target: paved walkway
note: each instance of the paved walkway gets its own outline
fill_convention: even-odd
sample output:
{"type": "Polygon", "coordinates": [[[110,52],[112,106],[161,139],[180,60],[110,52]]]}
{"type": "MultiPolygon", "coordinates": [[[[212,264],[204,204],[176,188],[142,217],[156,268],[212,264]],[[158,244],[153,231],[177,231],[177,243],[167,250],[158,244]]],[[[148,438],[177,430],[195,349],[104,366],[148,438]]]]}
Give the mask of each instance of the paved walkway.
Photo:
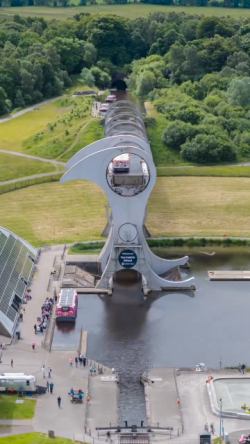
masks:
{"type": "MultiPolygon", "coordinates": [[[[56,351],[49,353],[41,347],[41,342],[44,338],[44,335],[35,335],[34,330],[34,326],[36,319],[40,314],[40,309],[42,304],[47,296],[53,295],[53,287],[49,293],[47,287],[55,256],[61,254],[63,250],[63,245],[48,251],[42,252],[37,266],[37,270],[31,286],[32,294],[32,300],[25,306],[24,321],[20,324],[21,328],[21,340],[4,350],[2,359],[1,370],[4,372],[21,372],[34,375],[38,385],[46,386],[48,366],[52,369],[52,380],[54,384],[54,389],[53,394],[48,393],[38,396],[35,415],[32,421],[26,421],[21,423],[13,420],[13,424],[17,425],[22,424],[38,432],[48,433],[48,430],[54,430],[56,436],[63,436],[67,438],[73,439],[74,433],[83,436],[84,432],[84,428],[86,407],[86,398],[82,404],[72,404],[68,392],[72,386],[75,390],[81,388],[86,394],[88,381],[88,368],[82,368],[70,367],[69,362],[70,358],[74,359],[76,352],[56,351]],[[60,396],[62,401],[60,410],[57,405],[57,397],[60,396]],[[43,379],[41,369],[44,364],[46,378],[43,379]],[[32,340],[36,342],[36,348],[33,352],[31,345],[32,340]],[[13,369],[10,364],[12,358],[14,362],[13,369]]],[[[4,432],[9,435],[10,430],[4,432]]]]}
{"type": "Polygon", "coordinates": [[[34,430],[32,425],[17,426],[13,425],[12,427],[8,427],[6,428],[0,429],[0,435],[1,437],[13,435],[24,433],[33,432],[34,430]]]}
{"type": "Polygon", "coordinates": [[[13,155],[19,156],[36,160],[40,161],[47,162],[59,165],[65,165],[65,163],[54,159],[47,159],[31,155],[20,152],[17,152],[9,150],[0,149],[0,153],[12,154],[13,155]]]}
{"type": "Polygon", "coordinates": [[[147,385],[148,389],[148,400],[149,414],[148,423],[150,426],[169,427],[173,427],[173,436],[178,436],[181,431],[181,421],[179,409],[177,402],[177,395],[173,369],[164,367],[154,367],[148,373],[148,378],[162,378],[162,381],[151,383],[151,382],[147,385]]]}
{"type": "Polygon", "coordinates": [[[55,257],[63,253],[63,246],[58,246],[57,249],[50,250],[42,252],[40,256],[39,261],[37,265],[37,270],[34,276],[31,288],[32,299],[27,304],[23,306],[25,310],[22,323],[20,323],[21,331],[21,341],[19,342],[24,342],[30,345],[32,341],[36,341],[37,345],[41,345],[41,341],[44,339],[44,335],[36,335],[34,332],[34,325],[37,321],[37,317],[39,317],[41,312],[41,307],[47,297],[53,297],[53,286],[51,286],[51,290],[48,293],[47,289],[51,271],[53,270],[53,265],[55,257]]]}
{"type": "MultiPolygon", "coordinates": [[[[116,382],[104,382],[101,375],[91,376],[89,383],[89,390],[90,402],[88,406],[87,423],[87,428],[91,430],[91,435],[96,435],[96,427],[109,427],[110,425],[114,426],[118,425],[118,386],[116,382]]],[[[112,375],[111,370],[104,374],[106,375],[112,375]]]]}
{"type": "MultiPolygon", "coordinates": [[[[207,374],[192,372],[194,373],[186,372],[181,372],[179,376],[177,376],[177,381],[180,399],[180,405],[182,410],[184,426],[184,433],[180,438],[190,442],[194,441],[197,442],[197,434],[204,431],[204,425],[213,423],[215,430],[215,437],[219,436],[220,426],[220,418],[212,413],[211,407],[206,385],[206,380],[207,374]]],[[[226,433],[231,433],[237,430],[241,430],[245,427],[247,428],[249,421],[231,418],[223,418],[224,429],[226,433]]],[[[220,372],[219,377],[228,376],[228,374],[224,374],[220,372]]],[[[208,373],[215,377],[218,377],[218,373],[208,373]]]]}

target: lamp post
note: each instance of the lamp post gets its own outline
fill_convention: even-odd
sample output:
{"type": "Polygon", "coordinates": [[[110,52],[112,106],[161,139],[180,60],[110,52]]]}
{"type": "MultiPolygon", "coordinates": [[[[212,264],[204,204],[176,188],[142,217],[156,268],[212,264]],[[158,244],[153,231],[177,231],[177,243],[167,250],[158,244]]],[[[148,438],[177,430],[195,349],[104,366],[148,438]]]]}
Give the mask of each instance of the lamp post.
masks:
{"type": "Polygon", "coordinates": [[[222,398],[220,398],[220,441],[219,439],[220,444],[222,444],[222,398]]]}

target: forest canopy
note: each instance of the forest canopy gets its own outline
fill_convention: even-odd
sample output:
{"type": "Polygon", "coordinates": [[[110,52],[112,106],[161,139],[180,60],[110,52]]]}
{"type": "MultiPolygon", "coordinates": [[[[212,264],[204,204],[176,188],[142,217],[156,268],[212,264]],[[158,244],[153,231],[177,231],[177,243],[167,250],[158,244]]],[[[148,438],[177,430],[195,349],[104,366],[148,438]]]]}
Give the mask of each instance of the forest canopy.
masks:
{"type": "Polygon", "coordinates": [[[250,157],[250,19],[242,19],[211,17],[172,12],[168,13],[157,12],[132,20],[114,15],[88,14],[82,13],[64,21],[47,21],[42,18],[22,18],[16,14],[12,19],[4,19],[0,25],[0,114],[4,115],[14,110],[61,94],[64,88],[70,86],[72,74],[81,74],[85,84],[103,89],[110,86],[112,76],[118,72],[125,73],[129,89],[143,99],[152,100],[156,113],[155,126],[160,120],[162,129],[161,142],[169,149],[173,150],[186,161],[201,163],[218,162],[226,162],[250,157]]]}

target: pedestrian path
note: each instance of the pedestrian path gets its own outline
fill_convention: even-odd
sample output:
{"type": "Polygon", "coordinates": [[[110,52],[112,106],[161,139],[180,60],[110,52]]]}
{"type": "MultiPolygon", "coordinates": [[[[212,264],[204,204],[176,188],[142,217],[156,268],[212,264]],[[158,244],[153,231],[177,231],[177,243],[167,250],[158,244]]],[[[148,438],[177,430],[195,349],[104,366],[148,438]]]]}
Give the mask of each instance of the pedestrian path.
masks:
{"type": "Polygon", "coordinates": [[[14,155],[23,157],[27,158],[51,163],[64,166],[65,164],[66,163],[53,159],[47,159],[36,156],[31,155],[20,152],[11,151],[11,150],[0,149],[0,153],[4,153],[14,155]]]}

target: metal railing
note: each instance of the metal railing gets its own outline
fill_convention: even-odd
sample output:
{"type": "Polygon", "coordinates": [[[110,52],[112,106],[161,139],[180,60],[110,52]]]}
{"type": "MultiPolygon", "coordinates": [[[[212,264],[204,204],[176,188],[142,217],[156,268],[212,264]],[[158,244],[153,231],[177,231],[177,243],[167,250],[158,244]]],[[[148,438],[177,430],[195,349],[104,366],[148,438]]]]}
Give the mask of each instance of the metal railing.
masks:
{"type": "Polygon", "coordinates": [[[51,350],[52,343],[56,320],[54,316],[53,317],[54,311],[54,305],[52,309],[52,310],[46,330],[44,339],[41,343],[42,347],[46,350],[50,352],[51,350]]]}
{"type": "Polygon", "coordinates": [[[62,261],[64,258],[65,253],[67,246],[65,243],[64,247],[63,252],[61,256],[62,261]]]}

